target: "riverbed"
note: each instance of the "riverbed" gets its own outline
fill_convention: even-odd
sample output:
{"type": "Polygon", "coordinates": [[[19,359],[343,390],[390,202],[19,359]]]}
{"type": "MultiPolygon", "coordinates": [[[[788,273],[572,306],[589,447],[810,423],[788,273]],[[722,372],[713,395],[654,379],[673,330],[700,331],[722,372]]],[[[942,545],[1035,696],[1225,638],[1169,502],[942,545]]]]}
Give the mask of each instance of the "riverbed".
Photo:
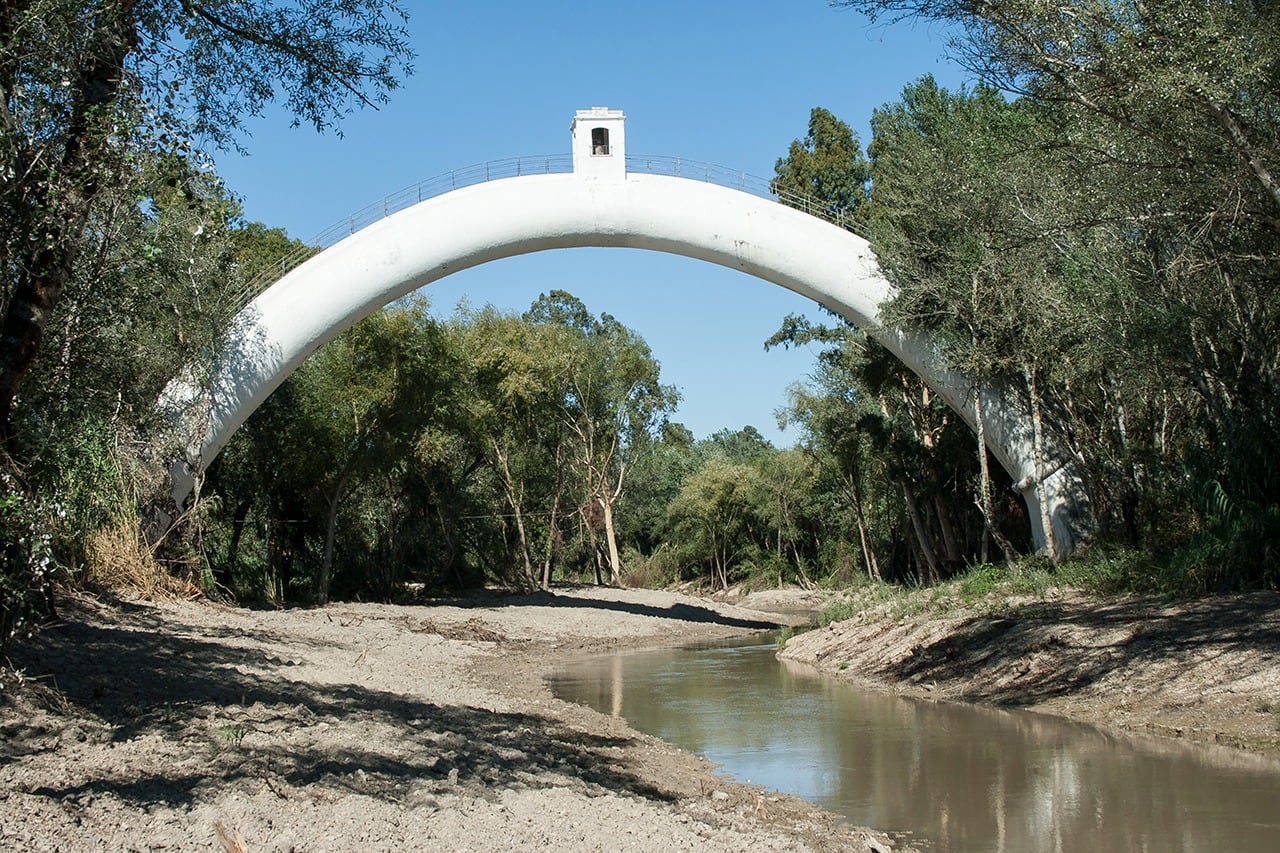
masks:
{"type": "Polygon", "coordinates": [[[707,760],[635,731],[623,722],[553,698],[540,677],[547,663],[613,648],[724,637],[768,626],[762,614],[670,593],[585,588],[531,596],[482,595],[416,606],[337,604],[325,608],[255,611],[188,602],[78,596],[60,602],[60,621],[12,654],[18,670],[0,678],[0,850],[335,851],[467,850],[820,851],[889,849],[880,835],[837,823],[835,816],[804,801],[721,779],[707,760]]]}
{"type": "MultiPolygon", "coordinates": [[[[60,602],[60,620],[11,654],[16,669],[0,676],[0,850],[217,850],[219,830],[248,850],[712,850],[903,850],[911,842],[855,827],[828,809],[743,779],[726,780],[708,759],[636,730],[623,719],[555,698],[542,677],[546,669],[613,649],[679,645],[762,630],[774,616],[672,592],[575,588],[531,596],[477,595],[410,606],[346,603],[320,608],[246,610],[203,603],[75,594],[60,602]]],[[[1178,604],[1041,600],[991,616],[960,611],[843,624],[801,635],[787,645],[841,677],[868,678],[886,692],[1009,697],[1061,707],[1069,713],[1122,706],[1125,726],[1262,740],[1248,725],[1275,731],[1274,701],[1280,698],[1280,612],[1275,595],[1178,604]],[[1037,622],[1031,609],[1054,611],[1037,622]]],[[[903,769],[887,765],[876,785],[893,786],[903,769]]]]}

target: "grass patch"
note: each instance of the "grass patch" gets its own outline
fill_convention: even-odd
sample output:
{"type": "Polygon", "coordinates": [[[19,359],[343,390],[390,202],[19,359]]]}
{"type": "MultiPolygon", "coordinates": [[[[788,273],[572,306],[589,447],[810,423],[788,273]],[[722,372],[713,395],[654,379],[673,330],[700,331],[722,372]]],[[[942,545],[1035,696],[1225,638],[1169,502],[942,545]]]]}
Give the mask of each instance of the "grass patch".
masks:
{"type": "Polygon", "coordinates": [[[954,588],[962,600],[968,603],[972,603],[983,599],[995,591],[1004,578],[1005,571],[1003,567],[993,564],[981,564],[973,567],[954,581],[954,588]]]}
{"type": "Polygon", "coordinates": [[[1013,597],[1045,597],[1056,588],[1072,588],[1097,596],[1132,594],[1193,595],[1204,588],[1204,573],[1161,558],[1148,551],[1112,546],[1093,546],[1054,566],[1041,556],[1027,555],[1010,566],[1002,564],[979,564],[950,579],[930,587],[904,587],[864,579],[823,611],[817,621],[818,628],[855,617],[864,612],[888,604],[886,616],[899,621],[929,613],[943,613],[963,607],[999,610],[1013,597]]]}
{"type": "Polygon", "coordinates": [[[243,740],[248,732],[247,728],[243,725],[239,724],[224,724],[220,730],[220,734],[223,741],[227,746],[238,747],[242,744],[243,740]]]}
{"type": "Polygon", "coordinates": [[[901,595],[900,589],[889,584],[877,581],[869,581],[849,591],[849,594],[831,603],[822,611],[817,620],[817,627],[824,627],[832,623],[846,620],[854,617],[863,612],[901,595]]]}

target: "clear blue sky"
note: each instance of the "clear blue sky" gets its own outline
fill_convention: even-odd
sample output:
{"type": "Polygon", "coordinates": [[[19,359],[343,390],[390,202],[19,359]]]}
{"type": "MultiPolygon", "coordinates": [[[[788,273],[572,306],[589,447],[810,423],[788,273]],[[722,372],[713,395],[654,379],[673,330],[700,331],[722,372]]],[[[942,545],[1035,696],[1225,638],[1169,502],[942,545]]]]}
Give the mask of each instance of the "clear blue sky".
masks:
{"type": "MultiPolygon", "coordinates": [[[[872,109],[898,98],[904,85],[929,72],[945,85],[959,86],[963,72],[945,59],[945,34],[920,25],[872,26],[858,14],[830,8],[824,0],[742,0],[732,3],[655,0],[636,4],[563,2],[499,3],[412,3],[409,27],[418,56],[413,74],[381,109],[355,112],[342,124],[343,137],[288,126],[288,117],[277,111],[249,123],[248,156],[226,153],[217,157],[218,171],[244,203],[245,215],[305,240],[385,195],[451,169],[512,156],[569,153],[569,124],[576,110],[601,105],[626,111],[628,153],[679,156],[767,177],[792,140],[804,136],[811,107],[824,106],[857,130],[865,146],[872,109]]],[[[426,289],[435,311],[445,316],[461,298],[519,312],[543,292],[557,287],[572,292],[595,314],[606,311],[645,336],[662,365],[664,381],[678,387],[684,397],[675,418],[702,438],[722,428],[751,424],[781,447],[797,440],[796,431],[778,432],[773,412],[785,404],[787,387],[812,371],[814,352],[764,352],[762,344],[789,312],[822,317],[815,303],[740,273],[693,260],[638,250],[578,249],[523,256],[456,274],[426,289]]]]}

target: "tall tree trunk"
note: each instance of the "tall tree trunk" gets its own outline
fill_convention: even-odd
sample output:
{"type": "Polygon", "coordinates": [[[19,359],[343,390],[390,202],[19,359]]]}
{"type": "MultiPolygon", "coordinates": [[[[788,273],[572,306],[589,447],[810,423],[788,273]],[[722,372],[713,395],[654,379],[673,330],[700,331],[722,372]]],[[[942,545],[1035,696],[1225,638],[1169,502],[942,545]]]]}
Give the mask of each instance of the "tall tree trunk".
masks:
{"type": "Polygon", "coordinates": [[[1046,554],[1051,563],[1056,566],[1060,560],[1048,507],[1047,491],[1044,483],[1045,475],[1042,414],[1037,383],[1037,367],[1032,363],[1024,362],[1023,367],[1029,393],[1033,432],[1034,487],[1036,491],[1039,505],[1040,521],[1043,530],[1046,554]]]}
{"type": "Polygon", "coordinates": [[[987,450],[985,442],[985,430],[984,415],[980,391],[975,385],[974,392],[974,403],[975,423],[980,472],[979,495],[979,506],[984,522],[981,562],[986,563],[988,559],[988,539],[994,539],[1001,551],[1007,566],[1012,568],[1015,558],[1012,547],[1008,540],[994,523],[992,501],[991,477],[987,450]]]}
{"type": "Polygon", "coordinates": [[[610,562],[611,584],[616,587],[621,585],[621,573],[622,569],[613,516],[613,498],[606,495],[601,498],[603,514],[605,535],[610,562]]]}
{"type": "Polygon", "coordinates": [[[849,481],[854,504],[855,519],[858,527],[863,557],[869,576],[879,581],[883,580],[874,551],[870,545],[870,539],[864,513],[861,491],[856,472],[851,470],[845,473],[849,481]]]}
{"type": "Polygon", "coordinates": [[[722,538],[717,560],[719,567],[719,582],[721,590],[728,591],[727,570],[727,565],[729,557],[728,544],[728,536],[722,538]]]}
{"type": "Polygon", "coordinates": [[[346,485],[350,478],[352,472],[348,469],[338,479],[328,502],[326,525],[326,535],[321,567],[317,585],[317,603],[323,605],[328,603],[332,573],[337,517],[346,485]]]}
{"type": "Polygon", "coordinates": [[[808,575],[804,567],[804,561],[798,549],[798,546],[795,540],[791,540],[789,543],[797,571],[800,586],[803,589],[809,590],[814,588],[814,584],[808,575]]]}
{"type": "Polygon", "coordinates": [[[254,500],[252,495],[242,500],[236,507],[233,514],[232,532],[223,566],[219,569],[214,569],[214,581],[225,588],[230,589],[233,583],[235,569],[238,562],[238,550],[241,538],[247,522],[247,517],[254,500]]]}
{"type": "Polygon", "coordinates": [[[500,466],[504,490],[514,517],[524,572],[523,578],[526,589],[533,589],[535,585],[535,576],[520,502],[515,492],[514,481],[509,466],[507,454],[503,452],[497,441],[492,441],[492,447],[500,466]]]}
{"type": "Polygon", "coordinates": [[[546,545],[541,575],[541,582],[540,586],[543,591],[549,591],[554,557],[557,543],[559,539],[559,510],[561,499],[561,491],[559,481],[555,491],[549,520],[546,545]]]}
{"type": "Polygon", "coordinates": [[[923,583],[933,583],[940,577],[940,573],[937,559],[931,537],[925,525],[913,493],[905,479],[900,479],[899,483],[913,528],[917,542],[926,562],[926,570],[928,577],[923,579],[923,583]]]}
{"type": "Polygon", "coordinates": [[[85,64],[75,70],[70,93],[73,100],[66,138],[52,175],[48,167],[32,169],[34,184],[27,188],[26,198],[16,203],[20,226],[27,230],[31,251],[18,262],[13,291],[0,327],[0,442],[12,441],[12,406],[20,385],[36,357],[46,325],[72,274],[99,184],[99,178],[112,130],[112,109],[123,79],[125,59],[137,43],[133,0],[98,4],[85,64]]]}
{"type": "MultiPolygon", "coordinates": [[[[950,509],[939,491],[934,491],[933,502],[943,540],[943,545],[947,562],[953,566],[960,564],[964,560],[952,520],[950,509]]],[[[935,487],[938,487],[936,472],[933,477],[935,487]]]]}

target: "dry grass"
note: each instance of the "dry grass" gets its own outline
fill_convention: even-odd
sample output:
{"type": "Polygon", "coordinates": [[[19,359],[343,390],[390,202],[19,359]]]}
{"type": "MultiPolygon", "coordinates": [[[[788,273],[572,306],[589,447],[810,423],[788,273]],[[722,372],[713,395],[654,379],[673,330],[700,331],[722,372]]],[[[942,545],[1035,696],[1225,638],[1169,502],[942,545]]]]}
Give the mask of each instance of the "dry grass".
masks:
{"type": "Polygon", "coordinates": [[[220,822],[216,822],[214,826],[216,837],[225,853],[247,853],[247,847],[242,833],[237,829],[229,829],[220,822]]]}
{"type": "Polygon", "coordinates": [[[201,594],[199,589],[190,579],[176,576],[155,558],[155,546],[148,544],[136,517],[129,517],[105,526],[91,536],[87,548],[86,581],[92,585],[117,590],[128,590],[146,598],[194,598],[201,594]]]}

